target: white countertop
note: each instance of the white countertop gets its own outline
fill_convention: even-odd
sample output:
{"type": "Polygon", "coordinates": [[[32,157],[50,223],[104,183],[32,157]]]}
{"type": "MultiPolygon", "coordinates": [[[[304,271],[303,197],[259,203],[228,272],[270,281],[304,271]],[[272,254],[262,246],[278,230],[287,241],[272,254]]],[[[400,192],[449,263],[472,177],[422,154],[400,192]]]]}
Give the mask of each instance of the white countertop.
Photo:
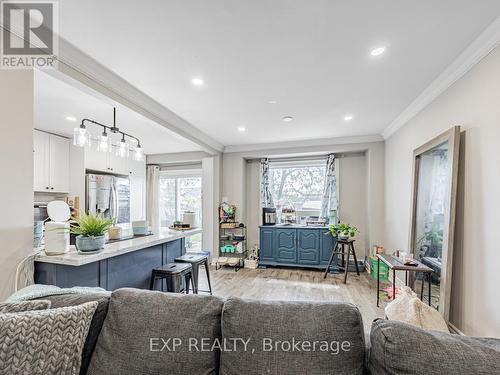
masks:
{"type": "Polygon", "coordinates": [[[139,237],[111,243],[105,245],[104,249],[97,253],[87,255],[78,253],[74,245],[70,246],[70,251],[62,255],[46,255],[43,250],[35,257],[34,261],[56,264],[75,266],[79,266],[95,262],[124,254],[178,239],[188,237],[202,232],[202,227],[185,231],[180,231],[165,229],[161,229],[158,234],[154,234],[149,236],[139,237]]]}

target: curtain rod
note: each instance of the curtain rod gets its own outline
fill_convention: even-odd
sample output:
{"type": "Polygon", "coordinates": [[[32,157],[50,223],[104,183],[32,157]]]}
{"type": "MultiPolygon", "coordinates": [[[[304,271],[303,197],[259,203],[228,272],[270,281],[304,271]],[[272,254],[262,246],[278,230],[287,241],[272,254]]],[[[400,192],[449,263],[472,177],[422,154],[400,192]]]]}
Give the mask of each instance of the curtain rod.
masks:
{"type": "MultiPolygon", "coordinates": [[[[319,155],[302,156],[286,157],[268,157],[269,162],[279,162],[300,161],[304,161],[327,160],[328,155],[332,154],[338,159],[353,156],[364,156],[366,152],[346,152],[344,153],[331,153],[319,155]]],[[[266,157],[260,157],[258,158],[248,158],[246,162],[259,161],[266,157]]]]}

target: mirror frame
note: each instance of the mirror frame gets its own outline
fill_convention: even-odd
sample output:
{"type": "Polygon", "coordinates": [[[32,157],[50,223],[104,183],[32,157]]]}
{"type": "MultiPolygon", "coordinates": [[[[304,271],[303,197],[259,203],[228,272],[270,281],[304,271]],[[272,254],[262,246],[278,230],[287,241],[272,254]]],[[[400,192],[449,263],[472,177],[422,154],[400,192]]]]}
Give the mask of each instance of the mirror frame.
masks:
{"type": "Polygon", "coordinates": [[[447,323],[449,323],[453,256],[455,227],[458,175],[460,139],[460,126],[455,126],[414,150],[413,157],[413,174],[412,191],[411,214],[409,246],[410,253],[416,254],[416,239],[415,239],[419,169],[420,163],[420,158],[422,154],[444,143],[448,142],[449,148],[449,173],[450,179],[448,189],[448,208],[445,214],[442,254],[442,266],[440,280],[439,311],[447,323]]]}

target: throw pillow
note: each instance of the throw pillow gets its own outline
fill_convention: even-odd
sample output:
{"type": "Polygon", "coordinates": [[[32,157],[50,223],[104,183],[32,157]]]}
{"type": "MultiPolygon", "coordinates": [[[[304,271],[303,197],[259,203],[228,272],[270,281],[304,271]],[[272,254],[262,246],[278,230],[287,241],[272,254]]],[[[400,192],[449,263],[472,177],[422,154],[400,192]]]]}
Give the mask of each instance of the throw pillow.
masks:
{"type": "Polygon", "coordinates": [[[0,314],[0,362],[0,369],[7,374],[28,374],[32,375],[45,374],[49,375],[60,374],[77,375],[80,369],[82,348],[95,310],[98,302],[89,302],[82,305],[53,309],[0,314]]]}
{"type": "Polygon", "coordinates": [[[51,306],[51,302],[47,300],[39,300],[35,301],[11,302],[13,303],[6,302],[0,303],[0,313],[12,313],[28,311],[49,309],[51,306]]]}

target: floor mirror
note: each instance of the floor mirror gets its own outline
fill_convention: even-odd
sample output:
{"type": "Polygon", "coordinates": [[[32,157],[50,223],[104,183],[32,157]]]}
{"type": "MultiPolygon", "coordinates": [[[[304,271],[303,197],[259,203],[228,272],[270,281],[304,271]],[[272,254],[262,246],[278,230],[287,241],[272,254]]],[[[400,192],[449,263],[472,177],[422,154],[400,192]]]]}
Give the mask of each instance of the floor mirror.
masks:
{"type": "MultiPolygon", "coordinates": [[[[431,299],[430,304],[440,312],[447,323],[449,318],[454,237],[459,149],[460,135],[460,128],[456,126],[421,146],[414,151],[413,197],[412,202],[410,237],[410,251],[416,259],[433,269],[431,289],[431,299]]],[[[424,275],[416,275],[413,284],[415,290],[420,290],[422,282],[426,282],[424,275]]],[[[424,297],[424,302],[428,303],[428,297],[424,297]]]]}

